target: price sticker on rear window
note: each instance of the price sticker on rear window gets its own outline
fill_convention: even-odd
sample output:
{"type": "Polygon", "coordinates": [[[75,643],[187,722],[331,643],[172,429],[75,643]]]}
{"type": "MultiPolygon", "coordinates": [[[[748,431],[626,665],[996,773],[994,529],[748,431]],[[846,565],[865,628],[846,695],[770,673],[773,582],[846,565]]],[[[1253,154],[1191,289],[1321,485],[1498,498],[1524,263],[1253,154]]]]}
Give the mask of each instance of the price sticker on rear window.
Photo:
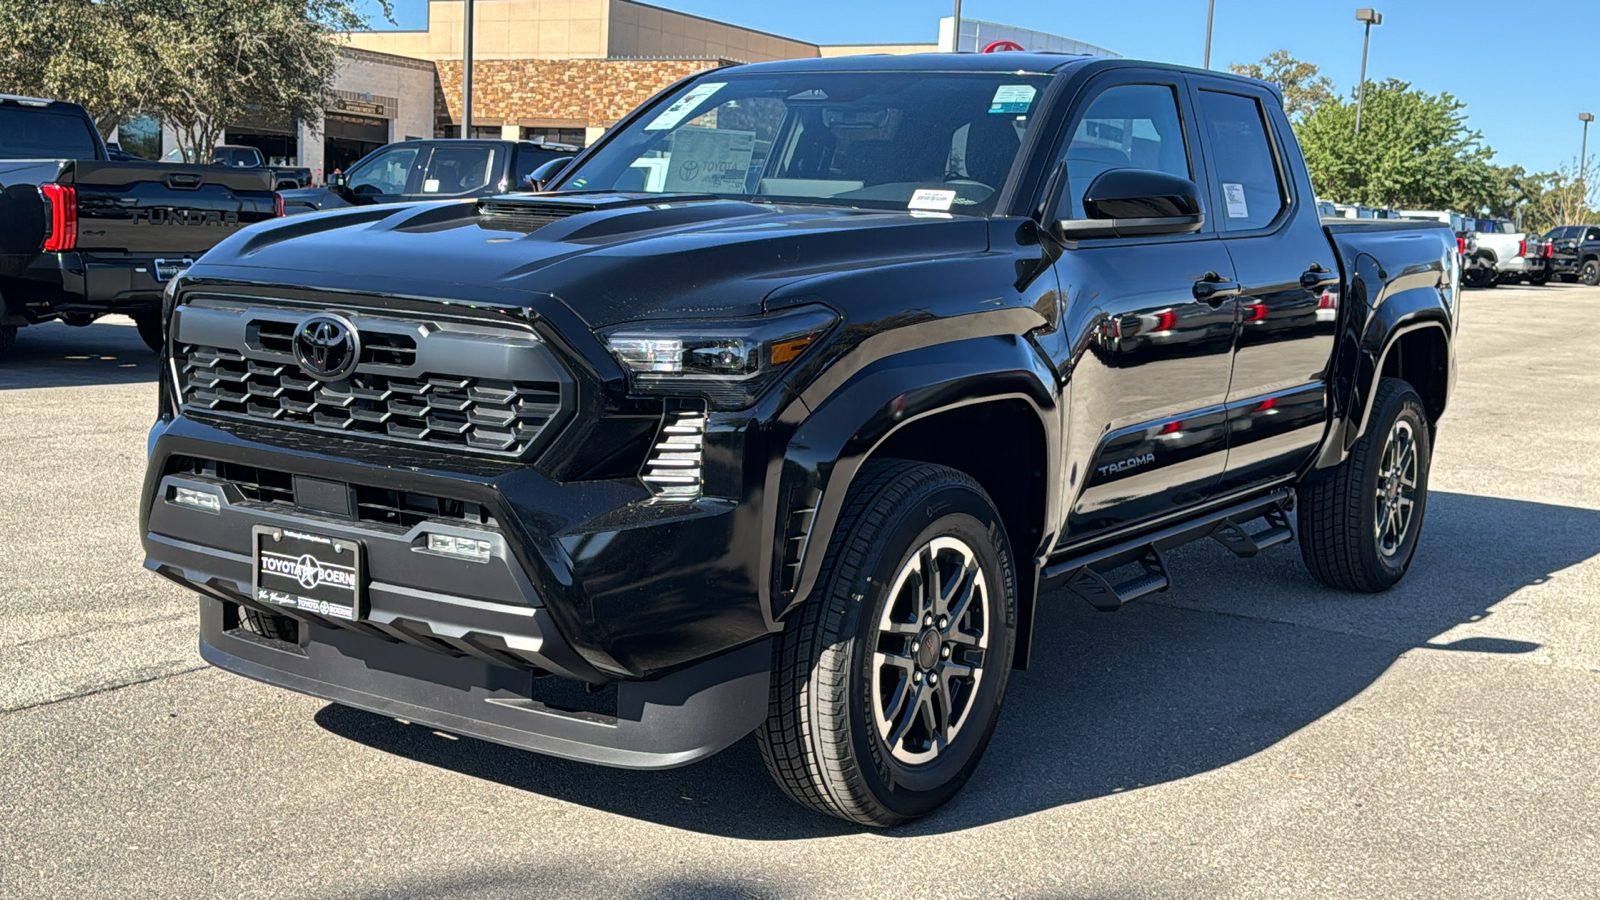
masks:
{"type": "Polygon", "coordinates": [[[665,130],[673,128],[686,118],[707,99],[724,87],[726,83],[718,82],[699,84],[664,110],[655,119],[645,126],[645,130],[665,130]]]}
{"type": "Polygon", "coordinates": [[[1037,89],[1031,85],[1002,85],[997,88],[988,110],[989,114],[1023,114],[1027,113],[1037,93],[1037,89]]]}
{"type": "Polygon", "coordinates": [[[907,207],[912,210],[948,211],[956,198],[957,192],[953,190],[929,189],[916,189],[907,207]]]}

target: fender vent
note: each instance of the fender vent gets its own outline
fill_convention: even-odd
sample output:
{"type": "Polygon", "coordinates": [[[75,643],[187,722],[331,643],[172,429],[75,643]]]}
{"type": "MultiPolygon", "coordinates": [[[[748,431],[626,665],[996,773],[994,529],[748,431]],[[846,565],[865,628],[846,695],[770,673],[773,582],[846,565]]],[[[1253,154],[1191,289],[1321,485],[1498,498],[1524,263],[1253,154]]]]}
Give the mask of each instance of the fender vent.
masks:
{"type": "Polygon", "coordinates": [[[645,464],[640,477],[660,500],[691,500],[699,497],[702,489],[703,440],[707,419],[703,406],[684,401],[669,401],[658,440],[645,464]]]}

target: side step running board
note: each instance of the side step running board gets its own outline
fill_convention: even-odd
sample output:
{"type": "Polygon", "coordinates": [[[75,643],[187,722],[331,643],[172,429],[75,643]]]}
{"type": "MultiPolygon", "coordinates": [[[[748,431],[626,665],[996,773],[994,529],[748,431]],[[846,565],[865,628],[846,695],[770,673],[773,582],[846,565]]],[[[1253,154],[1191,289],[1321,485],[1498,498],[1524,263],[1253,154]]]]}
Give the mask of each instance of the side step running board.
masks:
{"type": "Polygon", "coordinates": [[[1240,557],[1250,557],[1267,548],[1290,541],[1294,534],[1287,514],[1293,509],[1294,493],[1289,489],[1281,489],[1251,500],[1216,509],[1203,515],[1117,543],[1086,550],[1043,567],[1040,591],[1064,587],[1099,611],[1112,611],[1137,598],[1169,589],[1171,582],[1162,554],[1177,546],[1209,536],[1240,557]],[[1111,581],[1117,570],[1137,564],[1140,572],[1111,581]],[[1251,532],[1243,525],[1263,518],[1266,528],[1251,532]]]}
{"type": "Polygon", "coordinates": [[[1244,526],[1232,518],[1226,518],[1217,523],[1210,533],[1211,537],[1241,558],[1253,557],[1262,550],[1290,541],[1294,536],[1286,511],[1281,505],[1267,511],[1263,517],[1268,527],[1264,530],[1252,533],[1247,531],[1244,526]]]}
{"type": "Polygon", "coordinates": [[[1109,582],[1104,574],[1089,566],[1081,567],[1067,582],[1066,587],[1097,610],[1106,612],[1118,610],[1122,605],[1149,594],[1165,590],[1171,585],[1161,554],[1152,545],[1138,561],[1143,572],[1116,584],[1109,582]]]}

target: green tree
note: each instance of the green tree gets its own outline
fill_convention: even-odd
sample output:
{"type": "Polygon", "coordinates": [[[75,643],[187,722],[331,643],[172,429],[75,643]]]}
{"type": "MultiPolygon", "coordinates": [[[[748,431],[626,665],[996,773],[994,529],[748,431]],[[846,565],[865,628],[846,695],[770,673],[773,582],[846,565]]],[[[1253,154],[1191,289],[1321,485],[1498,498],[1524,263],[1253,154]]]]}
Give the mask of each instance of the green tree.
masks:
{"type": "MultiPolygon", "coordinates": [[[[129,7],[130,29],[155,75],[148,109],[177,132],[181,145],[204,152],[215,144],[228,124],[250,115],[285,123],[315,121],[321,114],[337,70],[341,40],[337,32],[359,29],[368,23],[357,0],[113,0],[129,7]]],[[[389,0],[377,0],[386,18],[392,14],[389,0]]]]}
{"type": "Polygon", "coordinates": [[[1335,101],[1336,93],[1333,82],[1321,73],[1316,65],[1292,57],[1287,50],[1277,50],[1256,63],[1229,64],[1229,72],[1266,81],[1276,85],[1283,94],[1285,111],[1293,121],[1299,122],[1321,105],[1335,101]]]}
{"type": "Polygon", "coordinates": [[[1295,127],[1318,195],[1342,202],[1413,208],[1439,208],[1476,211],[1496,198],[1499,185],[1495,167],[1491,165],[1492,150],[1481,143],[1481,134],[1468,126],[1463,103],[1449,93],[1429,94],[1396,80],[1368,84],[1363,108],[1360,138],[1355,135],[1355,103],[1334,100],[1318,106],[1295,127]]]}
{"type": "Polygon", "coordinates": [[[136,60],[123,4],[96,0],[50,0],[44,3],[27,0],[0,0],[0,92],[65,100],[86,106],[103,134],[109,134],[119,120],[139,110],[149,89],[148,72],[136,60]]]}

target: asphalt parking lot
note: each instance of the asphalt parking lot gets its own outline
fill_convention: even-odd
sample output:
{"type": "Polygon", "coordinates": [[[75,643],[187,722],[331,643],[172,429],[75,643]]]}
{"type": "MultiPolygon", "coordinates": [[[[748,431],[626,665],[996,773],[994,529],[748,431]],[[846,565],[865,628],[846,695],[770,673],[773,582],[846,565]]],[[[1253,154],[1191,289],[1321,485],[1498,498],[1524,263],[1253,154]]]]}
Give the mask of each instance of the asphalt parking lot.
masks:
{"type": "Polygon", "coordinates": [[[198,655],[195,606],[185,593],[142,570],[136,522],[146,428],[153,413],[155,361],[128,324],[25,329],[0,372],[0,897],[498,898],[503,897],[1594,897],[1600,894],[1600,398],[1600,288],[1557,285],[1468,292],[1460,341],[1460,382],[1437,442],[1426,528],[1409,580],[1388,595],[1358,598],[1318,589],[1290,549],[1239,562],[1218,546],[1196,545],[1174,554],[1175,589],[1106,616],[1057,594],[1043,604],[1034,669],[1015,678],[998,734],[975,778],[946,810],[893,833],[863,831],[792,806],[770,782],[751,740],[689,768],[656,774],[606,770],[523,753],[324,703],[204,667],[198,655]]]}

